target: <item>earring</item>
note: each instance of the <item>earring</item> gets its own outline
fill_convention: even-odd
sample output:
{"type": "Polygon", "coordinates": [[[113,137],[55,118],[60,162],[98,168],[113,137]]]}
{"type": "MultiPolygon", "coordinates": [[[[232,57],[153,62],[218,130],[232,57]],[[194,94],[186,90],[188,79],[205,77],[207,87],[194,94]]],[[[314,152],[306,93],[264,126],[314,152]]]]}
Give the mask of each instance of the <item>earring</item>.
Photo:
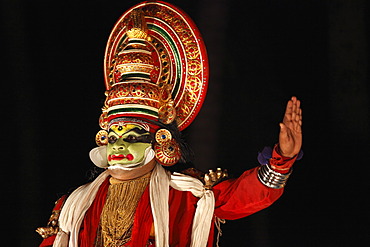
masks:
{"type": "Polygon", "coordinates": [[[175,164],[180,160],[181,154],[179,146],[176,140],[172,139],[172,134],[166,129],[161,129],[156,132],[155,137],[156,142],[154,146],[155,156],[157,161],[162,165],[167,166],[171,166],[175,164]]]}
{"type": "Polygon", "coordinates": [[[171,140],[172,139],[172,135],[170,131],[166,129],[160,129],[156,132],[155,137],[155,139],[158,144],[163,144],[171,140]]]}
{"type": "Polygon", "coordinates": [[[97,145],[100,146],[107,145],[108,143],[108,132],[105,130],[100,130],[96,135],[95,140],[97,145]]]}

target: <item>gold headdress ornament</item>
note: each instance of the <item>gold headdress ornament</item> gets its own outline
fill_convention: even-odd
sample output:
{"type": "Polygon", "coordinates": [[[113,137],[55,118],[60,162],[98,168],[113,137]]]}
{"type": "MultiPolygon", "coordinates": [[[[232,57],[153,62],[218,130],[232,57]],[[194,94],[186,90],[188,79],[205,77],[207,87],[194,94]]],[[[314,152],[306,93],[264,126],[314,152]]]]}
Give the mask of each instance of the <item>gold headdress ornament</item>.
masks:
{"type": "Polygon", "coordinates": [[[101,129],[107,129],[110,120],[119,117],[136,117],[154,120],[167,124],[176,120],[180,130],[186,128],[193,120],[201,108],[206,93],[208,77],[208,63],[206,51],[198,29],[188,16],[177,8],[167,3],[156,1],[147,1],[139,4],[126,11],[120,18],[114,27],[109,38],[106,49],[104,65],[105,72],[106,100],[100,120],[101,129]]]}
{"type": "MultiPolygon", "coordinates": [[[[184,12],[170,4],[159,1],[147,1],[134,6],[122,15],[114,27],[108,40],[105,55],[104,63],[106,98],[99,121],[100,127],[104,130],[108,130],[110,124],[114,119],[130,117],[169,124],[176,120],[179,129],[183,130],[194,120],[202,105],[206,94],[208,79],[208,61],[205,46],[198,30],[194,23],[184,12]]],[[[97,144],[106,144],[104,131],[97,135],[97,144]]]]}

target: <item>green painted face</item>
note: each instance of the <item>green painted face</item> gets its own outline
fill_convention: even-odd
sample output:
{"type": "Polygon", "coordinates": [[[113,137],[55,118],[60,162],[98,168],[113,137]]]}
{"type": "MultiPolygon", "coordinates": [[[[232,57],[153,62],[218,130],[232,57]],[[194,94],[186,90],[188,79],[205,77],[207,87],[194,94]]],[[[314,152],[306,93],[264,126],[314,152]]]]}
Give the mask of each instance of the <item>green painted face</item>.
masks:
{"type": "Polygon", "coordinates": [[[119,165],[125,167],[134,167],[141,164],[141,163],[145,158],[146,154],[145,153],[146,149],[151,146],[151,138],[150,133],[138,125],[129,123],[131,124],[119,125],[114,125],[109,129],[107,151],[107,156],[108,164],[111,166],[119,165]]]}

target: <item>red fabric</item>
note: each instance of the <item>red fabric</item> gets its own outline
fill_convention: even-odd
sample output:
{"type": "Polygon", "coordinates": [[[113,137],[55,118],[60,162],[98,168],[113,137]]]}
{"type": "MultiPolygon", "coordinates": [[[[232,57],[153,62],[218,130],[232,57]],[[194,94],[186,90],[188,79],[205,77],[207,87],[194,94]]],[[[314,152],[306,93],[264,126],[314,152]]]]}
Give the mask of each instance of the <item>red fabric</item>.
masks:
{"type": "MultiPolygon", "coordinates": [[[[257,168],[245,172],[240,178],[233,180],[227,180],[215,186],[213,190],[215,194],[216,204],[215,215],[220,218],[225,219],[237,219],[247,216],[267,207],[280,197],[283,192],[283,188],[278,190],[269,188],[261,184],[256,176],[257,168]]],[[[190,245],[193,219],[198,199],[189,192],[183,192],[170,188],[169,201],[169,214],[170,246],[177,247],[185,247],[190,245]]],[[[145,246],[150,236],[150,231],[153,224],[149,195],[149,185],[139,202],[135,216],[131,242],[127,243],[131,247],[139,246],[145,246]]],[[[96,226],[89,229],[85,226],[90,225],[91,217],[85,217],[84,226],[80,233],[80,241],[83,242],[82,235],[90,235],[91,240],[96,237],[96,226]]],[[[103,207],[105,203],[95,203],[100,198],[97,197],[92,206],[88,211],[86,215],[92,215],[90,211],[95,210],[100,213],[102,210],[91,209],[97,206],[103,207]]],[[[213,246],[214,230],[214,223],[212,226],[208,243],[208,247],[213,246]]],[[[99,189],[98,195],[103,194],[102,190],[106,195],[106,188],[99,189]]],[[[98,219],[100,219],[99,214],[95,214],[98,219]]],[[[93,246],[91,245],[79,245],[82,246],[93,246]]]]}
{"type": "Polygon", "coordinates": [[[276,144],[273,150],[272,157],[269,161],[271,168],[277,172],[285,174],[290,172],[291,168],[296,160],[297,159],[297,155],[291,158],[282,156],[279,152],[278,144],[276,144]]]}
{"type": "MultiPolygon", "coordinates": [[[[171,246],[185,247],[190,245],[192,224],[198,198],[194,197],[190,192],[183,192],[170,188],[169,199],[169,230],[171,246]]],[[[149,185],[144,192],[142,197],[139,202],[135,215],[131,241],[126,245],[134,247],[137,246],[145,246],[150,237],[150,231],[153,224],[153,219],[150,205],[149,192],[149,185]]],[[[105,203],[98,202],[104,194],[106,197],[107,189],[105,187],[106,181],[97,192],[97,196],[92,205],[87,212],[79,236],[79,246],[84,247],[92,247],[96,236],[96,232],[100,218],[100,214],[105,203]]]]}
{"type": "Polygon", "coordinates": [[[90,247],[94,246],[96,235],[100,220],[100,216],[104,205],[106,200],[106,197],[109,185],[109,179],[106,179],[101,185],[92,204],[86,213],[83,221],[81,227],[79,237],[79,247],[90,247]]]}
{"type": "MultiPolygon", "coordinates": [[[[237,179],[233,179],[227,180],[217,185],[213,189],[216,201],[215,210],[215,216],[224,219],[232,220],[245,217],[267,207],[280,197],[284,189],[272,189],[265,186],[258,180],[257,175],[258,167],[245,172],[237,179]]],[[[185,247],[190,245],[191,238],[192,224],[198,198],[194,197],[190,192],[182,192],[171,188],[169,196],[169,220],[170,242],[170,247],[185,247]]],[[[132,247],[141,247],[145,246],[150,237],[150,233],[153,223],[153,219],[151,211],[148,186],[139,202],[135,215],[131,241],[127,244],[132,247]]],[[[86,213],[81,229],[79,237],[80,246],[89,247],[93,246],[100,217],[101,212],[104,204],[108,186],[109,186],[107,179],[99,189],[96,197],[92,205],[86,213]]],[[[214,230],[214,223],[212,225],[208,242],[208,247],[213,246],[214,230]]]]}
{"type": "Polygon", "coordinates": [[[283,192],[283,189],[274,189],[264,186],[258,179],[257,175],[258,167],[245,172],[237,179],[231,180],[233,179],[227,180],[213,187],[213,191],[215,195],[216,202],[215,209],[215,215],[222,219],[233,220],[248,216],[269,206],[281,196],[283,192]]]}
{"type": "Polygon", "coordinates": [[[196,205],[198,198],[194,197],[191,192],[183,192],[170,188],[169,203],[170,206],[169,211],[169,224],[170,242],[170,246],[190,246],[193,217],[195,213],[196,205]]]}
{"type": "Polygon", "coordinates": [[[153,224],[153,220],[150,203],[149,192],[149,187],[148,185],[142,196],[138,204],[135,215],[133,228],[132,233],[131,240],[127,245],[132,247],[137,246],[146,246],[146,244],[149,238],[150,238],[150,234],[151,228],[153,224]]]}

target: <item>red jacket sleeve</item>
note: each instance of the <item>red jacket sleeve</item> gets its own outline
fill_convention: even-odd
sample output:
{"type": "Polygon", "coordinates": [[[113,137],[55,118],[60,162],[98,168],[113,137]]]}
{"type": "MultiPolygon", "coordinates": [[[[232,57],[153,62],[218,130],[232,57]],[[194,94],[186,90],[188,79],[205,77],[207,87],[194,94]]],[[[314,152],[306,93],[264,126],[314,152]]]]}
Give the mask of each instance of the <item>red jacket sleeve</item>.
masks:
{"type": "Polygon", "coordinates": [[[273,149],[272,156],[272,157],[269,161],[269,163],[272,169],[277,172],[284,174],[288,173],[290,172],[293,165],[297,158],[297,155],[291,158],[282,156],[279,152],[278,144],[277,143],[273,149]]]}
{"type": "Polygon", "coordinates": [[[279,198],[283,194],[283,189],[275,189],[269,188],[261,183],[258,179],[257,175],[258,167],[245,172],[237,179],[232,179],[221,182],[212,188],[215,196],[216,205],[215,206],[215,214],[218,218],[231,220],[248,216],[269,206],[279,198]]]}

